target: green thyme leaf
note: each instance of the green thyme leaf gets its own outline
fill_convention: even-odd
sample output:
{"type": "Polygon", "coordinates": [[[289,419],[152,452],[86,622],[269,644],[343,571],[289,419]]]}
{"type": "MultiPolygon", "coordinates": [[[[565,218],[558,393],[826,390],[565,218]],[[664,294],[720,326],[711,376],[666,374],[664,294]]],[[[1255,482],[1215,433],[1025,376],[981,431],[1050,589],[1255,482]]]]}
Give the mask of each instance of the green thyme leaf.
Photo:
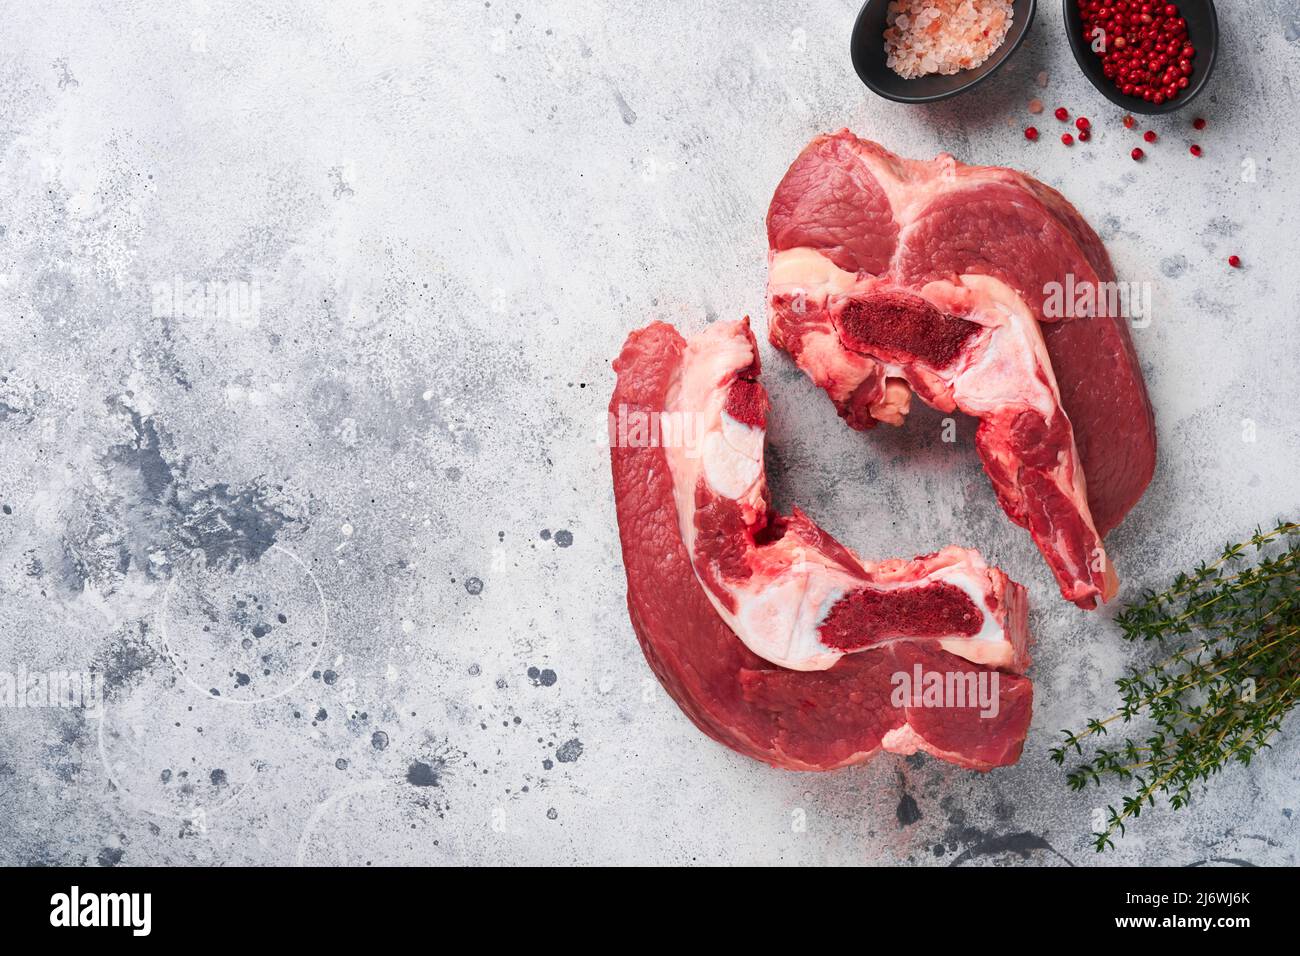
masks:
{"type": "Polygon", "coordinates": [[[1063,766],[1068,758],[1077,757],[1082,762],[1067,771],[1066,784],[1075,792],[1114,778],[1133,785],[1118,810],[1107,806],[1106,828],[1092,837],[1098,853],[1114,847],[1114,836],[1124,836],[1126,825],[1163,796],[1175,810],[1189,804],[1193,789],[1235,762],[1247,766],[1269,743],[1300,696],[1300,524],[1280,520],[1271,531],[1256,530],[1246,542],[1225,545],[1216,561],[1179,574],[1164,592],[1146,591],[1116,617],[1126,640],[1161,644],[1168,652],[1159,663],[1144,669],[1133,668],[1115,682],[1121,699],[1114,715],[1087,721],[1082,732],[1063,731],[1064,743],[1050,751],[1052,762],[1063,766]],[[1151,726],[1145,736],[1133,735],[1101,747],[1117,724],[1127,725],[1141,721],[1151,726]],[[1090,758],[1084,754],[1084,743],[1094,746],[1090,758]]]}

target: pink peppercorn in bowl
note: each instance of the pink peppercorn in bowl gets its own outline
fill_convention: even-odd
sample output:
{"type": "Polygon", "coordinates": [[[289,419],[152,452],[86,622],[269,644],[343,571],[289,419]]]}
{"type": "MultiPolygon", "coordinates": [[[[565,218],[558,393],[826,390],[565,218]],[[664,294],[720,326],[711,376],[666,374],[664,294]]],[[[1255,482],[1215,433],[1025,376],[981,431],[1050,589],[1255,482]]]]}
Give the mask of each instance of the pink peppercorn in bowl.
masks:
{"type": "MultiPolygon", "coordinates": [[[[865,85],[878,95],[896,102],[918,104],[942,100],[973,88],[997,70],[1019,47],[1027,34],[1036,10],[1036,0],[1008,0],[1011,11],[1010,23],[1000,44],[976,65],[950,73],[932,72],[906,79],[890,65],[891,54],[886,45],[886,29],[892,27],[897,10],[889,10],[894,0],[867,0],[859,12],[852,31],[850,50],[854,69],[865,85]]],[[[952,25],[946,17],[932,27],[936,31],[952,25]]],[[[915,7],[915,0],[910,0],[905,6],[915,7]]]]}
{"type": "Polygon", "coordinates": [[[1173,113],[1190,103],[1203,89],[1213,69],[1218,45],[1218,24],[1213,0],[1175,0],[1160,4],[1149,0],[1063,0],[1064,19],[1073,54],[1084,75],[1107,99],[1129,112],[1150,115],[1173,113]]]}

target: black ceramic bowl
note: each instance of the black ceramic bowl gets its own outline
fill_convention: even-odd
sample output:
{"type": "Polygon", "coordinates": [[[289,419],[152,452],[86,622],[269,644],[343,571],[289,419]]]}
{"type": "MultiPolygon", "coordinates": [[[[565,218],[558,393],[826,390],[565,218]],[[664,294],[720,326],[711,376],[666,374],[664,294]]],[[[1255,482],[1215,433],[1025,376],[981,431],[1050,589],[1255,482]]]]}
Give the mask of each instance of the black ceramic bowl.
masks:
{"type": "Polygon", "coordinates": [[[1172,113],[1188,105],[1200,92],[1211,74],[1216,57],[1218,42],[1218,24],[1213,0],[1168,0],[1175,4],[1188,26],[1188,37],[1197,52],[1192,64],[1193,69],[1187,88],[1173,100],[1157,105],[1141,98],[1123,94],[1113,81],[1104,76],[1102,61],[1091,49],[1091,38],[1085,36],[1077,0],[1063,0],[1064,21],[1074,56],[1085,76],[1109,100],[1129,112],[1151,115],[1172,113]]]}
{"type": "Polygon", "coordinates": [[[1002,45],[979,67],[949,75],[933,74],[913,79],[904,79],[887,66],[883,34],[886,23],[886,12],[889,0],[866,0],[857,17],[851,36],[851,56],[854,67],[861,80],[878,95],[902,103],[926,103],[944,99],[973,88],[997,70],[1019,47],[1027,34],[1035,13],[1036,0],[1013,0],[1013,20],[1002,45]]]}

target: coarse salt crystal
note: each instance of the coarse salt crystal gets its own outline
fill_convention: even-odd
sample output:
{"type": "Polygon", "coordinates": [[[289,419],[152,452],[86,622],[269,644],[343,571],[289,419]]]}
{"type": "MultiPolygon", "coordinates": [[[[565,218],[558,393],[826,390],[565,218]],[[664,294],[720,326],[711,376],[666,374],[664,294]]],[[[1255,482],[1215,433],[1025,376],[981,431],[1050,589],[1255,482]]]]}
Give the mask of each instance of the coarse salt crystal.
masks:
{"type": "Polygon", "coordinates": [[[949,75],[981,65],[1001,46],[1009,30],[1013,15],[1011,0],[895,0],[887,6],[884,36],[887,65],[902,77],[910,79],[934,73],[949,75]]]}

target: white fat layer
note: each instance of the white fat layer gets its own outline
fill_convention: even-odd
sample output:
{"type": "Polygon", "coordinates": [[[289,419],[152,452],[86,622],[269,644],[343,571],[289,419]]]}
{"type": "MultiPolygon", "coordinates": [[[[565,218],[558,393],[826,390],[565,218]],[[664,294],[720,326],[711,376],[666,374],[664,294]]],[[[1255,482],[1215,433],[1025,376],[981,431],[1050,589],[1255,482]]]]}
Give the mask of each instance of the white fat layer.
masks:
{"type": "Polygon", "coordinates": [[[801,316],[817,320],[801,322],[799,366],[837,402],[847,401],[859,385],[874,373],[877,366],[874,359],[844,349],[824,309],[831,295],[843,296],[867,291],[866,281],[851,273],[840,269],[819,250],[802,247],[769,254],[768,298],[770,323],[779,324],[783,317],[771,306],[777,298],[788,296],[797,301],[801,316]]]}
{"type": "Polygon", "coordinates": [[[867,288],[867,284],[858,274],[842,270],[819,250],[806,246],[769,254],[768,295],[801,295],[807,300],[819,302],[832,295],[849,295],[867,288]]]}
{"type": "Polygon", "coordinates": [[[741,499],[759,480],[763,465],[764,430],[739,422],[723,411],[720,421],[721,429],[708,433],[703,442],[703,461],[705,477],[709,484],[718,494],[733,500],[741,499]]]}
{"type": "Polygon", "coordinates": [[[874,359],[846,350],[841,343],[837,332],[827,323],[824,329],[807,329],[802,336],[799,364],[815,383],[824,389],[834,401],[843,402],[848,400],[859,386],[876,372],[878,366],[874,359]]]}
{"type": "MultiPolygon", "coordinates": [[[[679,378],[667,397],[662,433],[667,434],[671,423],[675,439],[663,448],[672,474],[681,537],[690,554],[694,555],[695,538],[694,515],[694,496],[699,477],[706,467],[707,445],[712,444],[715,460],[724,460],[728,457],[719,446],[726,443],[710,436],[721,435],[728,388],[738,372],[750,366],[755,359],[748,338],[735,332],[734,324],[718,323],[688,342],[679,378]]],[[[750,485],[729,496],[756,506],[762,497],[762,430],[757,430],[758,465],[750,485]]],[[[738,482],[742,476],[733,473],[732,478],[738,482]]]]}
{"type": "Polygon", "coordinates": [[[992,318],[993,330],[974,362],[959,375],[954,384],[954,397],[959,407],[973,415],[982,416],[1013,406],[1030,407],[1049,421],[1059,411],[1059,395],[1051,365],[1038,323],[1018,295],[1004,283],[992,277],[979,275],[965,275],[960,278],[962,286],[975,292],[980,311],[986,319],[992,318]]]}
{"type": "Polygon", "coordinates": [[[904,724],[885,733],[881,740],[881,747],[885,752],[902,755],[911,755],[920,750],[927,752],[932,752],[926,741],[908,723],[904,724]]]}
{"type": "Polygon", "coordinates": [[[825,646],[819,639],[819,628],[832,608],[856,582],[846,575],[838,575],[824,567],[798,562],[774,579],[763,582],[757,587],[738,591],[737,613],[729,623],[755,653],[775,664],[795,670],[821,670],[829,668],[842,656],[842,652],[825,646]]]}

